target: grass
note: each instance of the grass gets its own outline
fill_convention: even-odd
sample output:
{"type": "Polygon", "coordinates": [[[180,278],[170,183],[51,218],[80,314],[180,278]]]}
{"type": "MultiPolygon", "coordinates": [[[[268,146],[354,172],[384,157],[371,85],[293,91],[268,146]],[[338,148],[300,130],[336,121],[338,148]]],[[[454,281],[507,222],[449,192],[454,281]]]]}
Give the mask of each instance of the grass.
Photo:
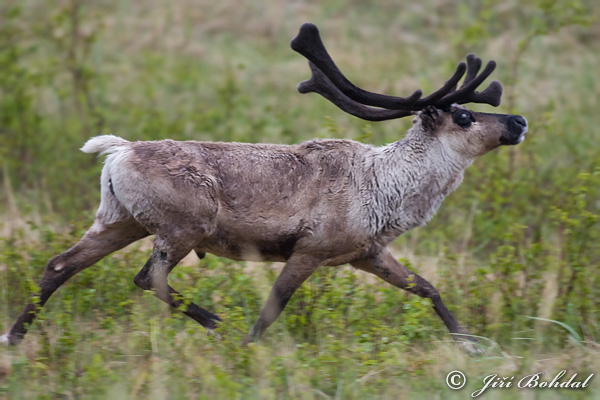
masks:
{"type": "MultiPolygon", "coordinates": [[[[33,292],[46,262],[75,243],[91,222],[97,205],[100,162],[76,150],[91,136],[110,132],[131,140],[182,139],[293,143],[315,137],[351,138],[378,145],[399,140],[411,122],[370,123],[351,118],[317,95],[298,95],[294,85],[310,76],[305,60],[288,47],[302,22],[315,22],[339,67],[358,85],[378,92],[405,95],[420,87],[427,93],[439,86],[468,51],[499,63],[494,77],[504,83],[505,92],[499,112],[525,115],[531,128],[525,143],[488,154],[467,170],[463,186],[446,200],[432,223],[400,237],[393,246],[397,255],[437,286],[455,316],[477,336],[486,351],[482,358],[470,358],[456,349],[429,303],[346,267],[320,271],[301,288],[261,342],[242,349],[239,344],[257,316],[281,265],[236,263],[210,256],[200,262],[192,256],[171,273],[171,281],[185,296],[223,317],[216,337],[134,286],[132,280],[150,253],[147,241],[112,255],[76,277],[54,295],[20,347],[0,350],[0,398],[423,398],[465,398],[481,386],[483,377],[492,374],[520,377],[543,370],[545,378],[565,369],[581,377],[598,370],[599,267],[598,220],[600,214],[599,87],[595,74],[600,68],[598,10],[596,2],[575,0],[518,2],[424,0],[418,3],[298,2],[177,1],[57,1],[51,6],[27,0],[0,4],[0,216],[0,321],[6,331],[33,292]],[[457,369],[467,374],[468,386],[455,392],[446,386],[446,374],[457,369]]],[[[485,398],[597,398],[599,387],[594,377],[586,390],[498,389],[484,393],[485,398]]],[[[490,106],[472,106],[489,112],[490,106]]]]}

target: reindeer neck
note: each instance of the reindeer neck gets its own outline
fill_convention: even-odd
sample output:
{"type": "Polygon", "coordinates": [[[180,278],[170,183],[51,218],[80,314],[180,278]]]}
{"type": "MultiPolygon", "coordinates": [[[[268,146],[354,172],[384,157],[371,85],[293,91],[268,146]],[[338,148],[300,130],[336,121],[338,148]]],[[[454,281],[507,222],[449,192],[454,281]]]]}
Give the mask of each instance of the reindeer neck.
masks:
{"type": "Polygon", "coordinates": [[[377,149],[373,159],[373,179],[371,197],[371,214],[370,223],[372,231],[386,242],[415,227],[425,225],[433,216],[446,196],[457,188],[462,181],[464,170],[471,164],[471,160],[466,160],[451,152],[434,137],[407,137],[405,139],[377,149]]]}

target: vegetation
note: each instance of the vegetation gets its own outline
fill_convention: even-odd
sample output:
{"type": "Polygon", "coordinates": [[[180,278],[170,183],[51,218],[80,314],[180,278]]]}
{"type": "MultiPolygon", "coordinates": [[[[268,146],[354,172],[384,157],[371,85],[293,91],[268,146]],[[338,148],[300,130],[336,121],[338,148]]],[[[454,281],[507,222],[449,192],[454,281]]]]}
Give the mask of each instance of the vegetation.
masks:
{"type": "MultiPolygon", "coordinates": [[[[316,23],[340,67],[355,82],[379,92],[401,95],[437,87],[468,51],[499,63],[495,77],[506,85],[501,112],[514,112],[526,116],[531,128],[523,145],[499,149],[476,162],[467,172],[463,186],[448,198],[430,225],[407,234],[394,243],[398,256],[435,284],[458,319],[479,337],[486,354],[475,360],[457,351],[428,302],[348,268],[322,270],[301,288],[261,342],[240,348],[281,265],[238,263],[209,256],[201,262],[191,256],[171,274],[171,281],[186,297],[223,317],[217,335],[210,336],[199,326],[134,286],[132,280],[149,255],[149,241],[137,243],[76,276],[52,297],[20,347],[0,350],[0,398],[167,398],[465,398],[481,386],[485,375],[521,376],[545,370],[547,378],[564,369],[584,377],[600,368],[600,245],[600,119],[599,108],[600,32],[598,3],[591,0],[481,1],[426,0],[418,2],[297,2],[178,1],[110,2],[101,0],[44,2],[7,0],[0,3],[0,287],[2,329],[6,331],[31,295],[47,261],[75,243],[92,221],[97,204],[101,162],[76,150],[91,136],[110,132],[131,140],[180,139],[295,143],[314,137],[352,138],[377,145],[399,140],[411,121],[370,123],[350,117],[317,95],[298,95],[294,85],[310,76],[304,59],[288,47],[302,22],[316,23]],[[469,379],[466,389],[454,391],[445,386],[447,372],[461,369],[469,379]]],[[[600,395],[600,384],[596,376],[584,391],[497,389],[485,393],[486,398],[586,398],[600,395]]]]}

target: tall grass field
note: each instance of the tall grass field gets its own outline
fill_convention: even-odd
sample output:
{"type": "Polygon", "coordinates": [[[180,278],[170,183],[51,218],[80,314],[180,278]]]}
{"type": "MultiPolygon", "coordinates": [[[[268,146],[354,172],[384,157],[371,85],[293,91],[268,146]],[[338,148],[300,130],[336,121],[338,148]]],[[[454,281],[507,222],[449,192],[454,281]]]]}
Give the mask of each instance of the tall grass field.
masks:
{"type": "Polygon", "coordinates": [[[348,138],[380,146],[403,138],[412,118],[374,123],[351,117],[318,95],[299,95],[295,85],[311,76],[306,60],[288,46],[303,22],[315,22],[338,67],[357,85],[378,93],[407,96],[420,87],[426,94],[440,87],[469,52],[499,64],[492,78],[504,83],[502,106],[470,105],[476,111],[521,114],[530,122],[526,140],[518,146],[500,148],[476,161],[466,172],[463,185],[446,200],[430,224],[401,236],[392,245],[395,256],[434,284],[457,319],[477,337],[485,354],[471,358],[456,347],[429,302],[348,267],[319,269],[298,291],[278,319],[259,342],[241,347],[282,265],[275,263],[241,263],[210,256],[200,261],[193,253],[171,272],[170,282],[187,298],[223,318],[215,335],[135,286],[132,280],[151,254],[151,237],[107,257],[70,280],[51,297],[19,347],[0,347],[0,399],[467,399],[492,375],[514,379],[511,387],[488,388],[479,399],[600,399],[600,300],[600,4],[593,0],[508,0],[334,1],[136,0],[4,0],[0,2],[0,328],[6,333],[25,304],[37,294],[37,283],[48,260],[76,243],[92,222],[99,202],[99,179],[103,159],[77,151],[89,137],[111,133],[133,141],[166,139],[255,142],[292,144],[313,138],[348,138]],[[538,372],[547,382],[565,369],[564,382],[575,373],[582,380],[594,373],[585,389],[519,388],[516,381],[538,372]],[[456,369],[466,375],[466,385],[457,391],[448,386],[447,376],[456,369]]]}

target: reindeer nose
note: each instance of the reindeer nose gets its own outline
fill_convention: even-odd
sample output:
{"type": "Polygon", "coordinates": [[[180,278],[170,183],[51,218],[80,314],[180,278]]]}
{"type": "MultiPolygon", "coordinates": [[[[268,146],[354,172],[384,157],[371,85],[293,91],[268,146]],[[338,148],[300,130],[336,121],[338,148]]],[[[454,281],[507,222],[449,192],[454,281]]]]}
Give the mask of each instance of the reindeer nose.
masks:
{"type": "Polygon", "coordinates": [[[519,115],[508,115],[506,122],[506,131],[501,135],[500,139],[500,143],[506,145],[514,145],[518,144],[522,142],[527,131],[528,131],[528,127],[527,120],[523,117],[519,115]]]}
{"type": "Polygon", "coordinates": [[[528,125],[527,121],[524,117],[517,115],[515,116],[513,116],[511,123],[515,124],[517,126],[521,127],[521,129],[527,129],[528,125]]]}

